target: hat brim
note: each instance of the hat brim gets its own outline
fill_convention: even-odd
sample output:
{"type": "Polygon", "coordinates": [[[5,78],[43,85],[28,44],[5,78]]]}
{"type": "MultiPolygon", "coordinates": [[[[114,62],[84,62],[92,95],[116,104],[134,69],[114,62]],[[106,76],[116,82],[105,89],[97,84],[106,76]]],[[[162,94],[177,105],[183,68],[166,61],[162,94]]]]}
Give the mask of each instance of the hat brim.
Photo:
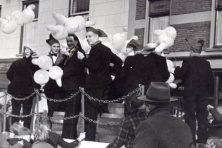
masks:
{"type": "Polygon", "coordinates": [[[156,101],[152,100],[145,96],[141,96],[137,97],[138,100],[147,101],[145,102],[159,103],[165,103],[178,101],[178,99],[174,97],[171,97],[169,101],[156,101]]]}

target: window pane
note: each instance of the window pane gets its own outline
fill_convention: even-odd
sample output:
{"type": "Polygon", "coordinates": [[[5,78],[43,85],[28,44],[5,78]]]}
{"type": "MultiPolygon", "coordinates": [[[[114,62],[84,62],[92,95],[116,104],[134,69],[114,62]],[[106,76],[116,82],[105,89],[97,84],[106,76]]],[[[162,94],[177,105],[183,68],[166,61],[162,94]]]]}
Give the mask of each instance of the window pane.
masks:
{"type": "Polygon", "coordinates": [[[216,34],[215,41],[215,45],[217,46],[221,46],[222,44],[222,11],[218,11],[217,14],[216,28],[215,32],[216,30],[215,36],[216,34]]]}
{"type": "Polygon", "coordinates": [[[35,5],[34,14],[35,12],[35,19],[39,18],[38,17],[39,9],[39,1],[32,1],[34,2],[25,1],[24,4],[24,9],[30,5],[32,4],[35,5]]]}
{"type": "Polygon", "coordinates": [[[150,23],[149,38],[149,42],[154,42],[156,41],[156,37],[153,33],[154,30],[159,29],[163,29],[167,27],[169,23],[169,16],[165,16],[161,17],[158,17],[150,18],[150,23]]]}
{"type": "Polygon", "coordinates": [[[71,0],[71,8],[70,6],[71,12],[70,10],[71,14],[72,15],[76,13],[82,12],[89,11],[89,0],[71,0]]]}

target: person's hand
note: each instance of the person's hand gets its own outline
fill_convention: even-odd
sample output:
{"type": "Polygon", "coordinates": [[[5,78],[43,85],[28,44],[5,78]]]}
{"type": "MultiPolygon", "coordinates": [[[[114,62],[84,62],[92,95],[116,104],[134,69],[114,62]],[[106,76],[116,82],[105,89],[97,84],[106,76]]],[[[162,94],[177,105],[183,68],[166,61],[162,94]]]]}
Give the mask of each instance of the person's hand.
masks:
{"type": "Polygon", "coordinates": [[[207,110],[210,111],[208,110],[215,108],[211,105],[207,105],[207,110]]]}
{"type": "Polygon", "coordinates": [[[111,79],[114,80],[115,78],[115,76],[113,75],[111,75],[111,79]]]}
{"type": "Polygon", "coordinates": [[[79,52],[77,52],[77,57],[80,61],[81,60],[85,57],[83,53],[79,52]]]}
{"type": "Polygon", "coordinates": [[[17,142],[23,146],[24,144],[23,140],[17,142]]]}
{"type": "Polygon", "coordinates": [[[80,142],[81,141],[84,139],[85,139],[86,135],[85,134],[87,133],[84,132],[82,133],[80,133],[80,135],[77,140],[80,142]]]}

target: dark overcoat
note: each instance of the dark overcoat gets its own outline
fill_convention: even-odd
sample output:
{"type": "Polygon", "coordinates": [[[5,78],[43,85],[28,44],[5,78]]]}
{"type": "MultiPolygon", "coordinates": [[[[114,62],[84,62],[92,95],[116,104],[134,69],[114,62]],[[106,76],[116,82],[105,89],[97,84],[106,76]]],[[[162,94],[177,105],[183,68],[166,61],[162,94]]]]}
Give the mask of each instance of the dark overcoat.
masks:
{"type": "Polygon", "coordinates": [[[182,79],[184,86],[184,96],[191,96],[196,95],[207,96],[213,92],[213,82],[214,84],[213,78],[213,74],[209,62],[202,58],[197,56],[193,56],[195,57],[190,57],[184,60],[182,64],[182,67],[176,67],[175,72],[175,77],[181,79],[182,79]]]}
{"type": "Polygon", "coordinates": [[[148,116],[148,119],[142,122],[138,127],[136,133],[136,137],[134,143],[134,148],[190,148],[193,142],[192,139],[192,135],[190,129],[187,124],[182,121],[181,119],[171,116],[169,110],[167,109],[161,108],[163,109],[156,109],[151,111],[148,116]]]}
{"type": "Polygon", "coordinates": [[[8,93],[9,93],[16,96],[19,95],[20,95],[24,96],[29,95],[34,92],[34,88],[37,88],[38,86],[34,81],[33,75],[38,68],[38,67],[31,62],[32,58],[25,58],[24,56],[24,58],[16,60],[16,61],[12,63],[12,64],[7,72],[7,77],[10,82],[9,86],[8,87],[8,93]]]}

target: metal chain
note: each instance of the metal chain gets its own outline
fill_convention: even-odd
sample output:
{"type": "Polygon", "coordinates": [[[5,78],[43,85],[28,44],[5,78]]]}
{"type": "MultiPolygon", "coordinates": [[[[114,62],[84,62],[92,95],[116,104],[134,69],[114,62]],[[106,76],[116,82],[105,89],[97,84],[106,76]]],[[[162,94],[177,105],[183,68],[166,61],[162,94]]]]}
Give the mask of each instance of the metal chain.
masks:
{"type": "Polygon", "coordinates": [[[124,100],[129,97],[136,93],[140,92],[140,87],[137,88],[128,94],[120,98],[118,98],[114,100],[99,100],[101,99],[91,97],[91,96],[84,91],[82,90],[80,90],[82,94],[83,93],[89,100],[101,103],[111,103],[118,102],[122,100],[124,100]]]}
{"type": "Polygon", "coordinates": [[[8,93],[7,94],[11,96],[11,98],[18,101],[22,101],[30,99],[30,98],[36,94],[36,92],[34,92],[28,96],[21,98],[15,97],[8,93]]]}
{"type": "MultiPolygon", "coordinates": [[[[46,97],[47,100],[51,102],[64,102],[70,100],[75,97],[81,92],[79,91],[76,92],[69,97],[68,98],[60,99],[54,99],[46,97]]],[[[38,92],[36,93],[40,96],[42,95],[38,92]]]]}

